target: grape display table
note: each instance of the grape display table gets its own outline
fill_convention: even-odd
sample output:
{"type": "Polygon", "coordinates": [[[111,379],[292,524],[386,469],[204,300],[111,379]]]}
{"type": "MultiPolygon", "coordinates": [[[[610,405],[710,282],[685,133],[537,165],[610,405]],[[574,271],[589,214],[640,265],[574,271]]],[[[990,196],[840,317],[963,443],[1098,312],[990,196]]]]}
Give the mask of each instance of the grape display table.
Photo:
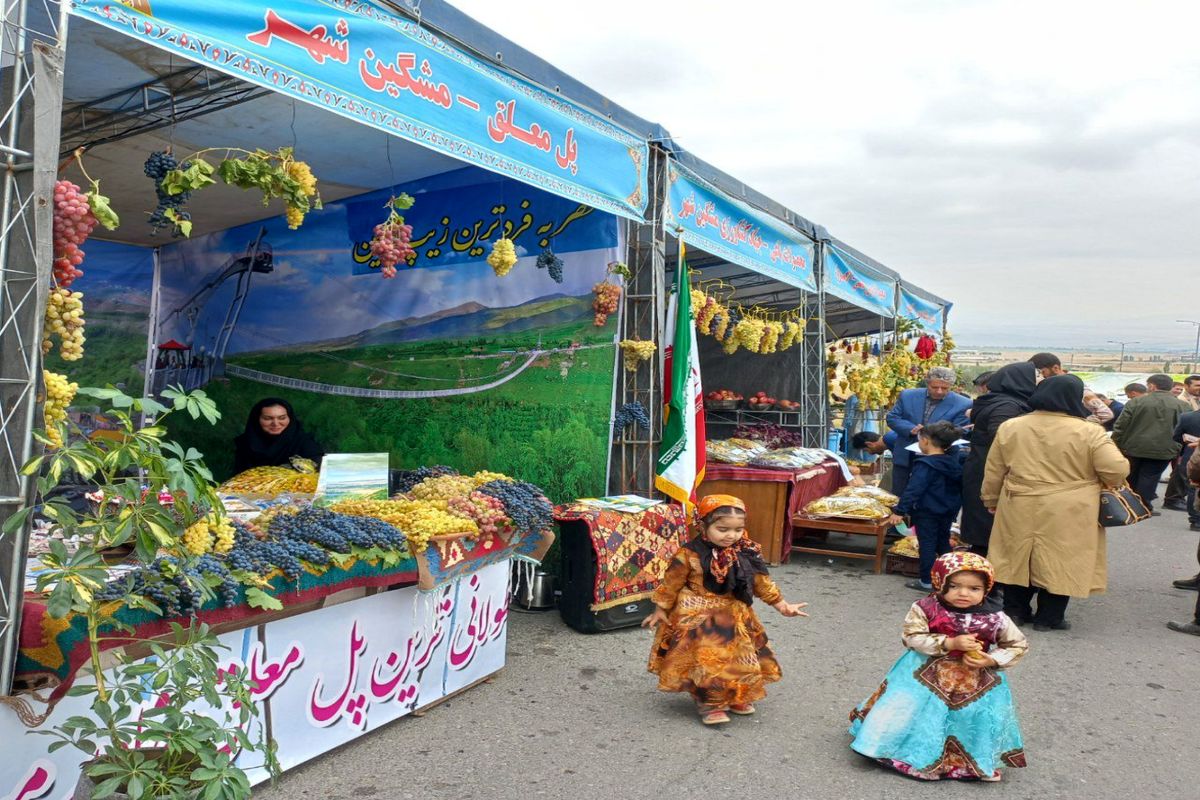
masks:
{"type": "Polygon", "coordinates": [[[791,551],[846,558],[873,560],[873,574],[881,574],[885,555],[885,536],[890,527],[886,520],[877,522],[868,520],[858,521],[841,518],[819,518],[797,513],[791,519],[794,540],[791,551]],[[803,544],[805,537],[814,532],[823,539],[830,531],[854,535],[874,536],[876,540],[874,552],[830,548],[826,543],[822,547],[803,544]]]}
{"type": "Polygon", "coordinates": [[[698,489],[698,494],[730,494],[741,498],[746,504],[748,512],[747,527],[751,538],[762,546],[764,558],[770,565],[777,565],[787,560],[793,548],[791,519],[809,502],[830,495],[846,483],[840,465],[831,460],[813,467],[791,470],[767,469],[711,463],[706,467],[705,478],[698,489]]]}

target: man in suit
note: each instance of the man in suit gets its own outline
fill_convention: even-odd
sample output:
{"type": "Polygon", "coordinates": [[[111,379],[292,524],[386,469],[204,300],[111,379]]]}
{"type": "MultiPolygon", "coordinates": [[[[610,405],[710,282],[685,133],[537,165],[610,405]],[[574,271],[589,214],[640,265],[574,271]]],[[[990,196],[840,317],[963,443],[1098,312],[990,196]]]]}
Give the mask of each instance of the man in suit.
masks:
{"type": "Polygon", "coordinates": [[[968,410],[971,406],[971,400],[951,391],[956,379],[955,371],[947,367],[933,367],[927,375],[925,388],[903,390],[886,419],[889,428],[896,433],[896,440],[892,447],[893,457],[892,493],[898,496],[902,495],[910,475],[914,454],[905,448],[917,441],[917,435],[922,427],[935,421],[946,420],[959,427],[965,427],[968,423],[968,410]]]}

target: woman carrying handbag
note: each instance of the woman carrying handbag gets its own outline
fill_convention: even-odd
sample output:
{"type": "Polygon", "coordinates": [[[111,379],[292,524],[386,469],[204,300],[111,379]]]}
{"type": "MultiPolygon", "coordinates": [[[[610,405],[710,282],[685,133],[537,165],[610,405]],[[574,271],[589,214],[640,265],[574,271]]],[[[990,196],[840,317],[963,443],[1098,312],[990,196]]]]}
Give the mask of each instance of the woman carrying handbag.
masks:
{"type": "Polygon", "coordinates": [[[999,583],[1004,584],[1005,612],[1019,624],[1029,620],[1037,631],[1070,629],[1064,615],[1070,597],[1086,597],[1106,590],[1107,576],[1105,532],[1099,521],[1102,490],[1123,485],[1130,465],[1100,426],[1085,420],[1091,412],[1083,405],[1084,384],[1072,374],[1046,378],[1029,398],[1033,412],[1001,424],[990,450],[981,494],[985,505],[997,514],[988,552],[999,583]],[[1037,595],[1036,614],[1031,605],[1037,595]]]}

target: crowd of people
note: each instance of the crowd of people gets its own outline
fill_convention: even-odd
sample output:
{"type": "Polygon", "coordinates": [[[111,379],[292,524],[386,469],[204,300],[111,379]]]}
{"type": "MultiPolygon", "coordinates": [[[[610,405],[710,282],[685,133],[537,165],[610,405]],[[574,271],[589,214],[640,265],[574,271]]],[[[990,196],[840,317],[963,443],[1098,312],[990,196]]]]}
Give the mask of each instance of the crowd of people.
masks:
{"type": "MultiPolygon", "coordinates": [[[[1183,488],[1172,508],[1186,508],[1194,524],[1195,490],[1200,481],[1200,376],[1189,377],[1178,394],[1169,375],[1151,375],[1142,391],[1131,385],[1125,405],[1089,391],[1078,377],[1065,372],[1058,357],[1045,352],[980,377],[975,399],[954,391],[956,374],[944,366],[930,369],[923,388],[904,390],[887,416],[888,433],[857,433],[852,445],[877,456],[892,451],[895,525],[914,527],[919,544],[919,576],[907,585],[924,593],[907,611],[901,630],[904,650],[876,690],[850,711],[851,749],[889,768],[918,779],[1000,780],[1002,767],[1025,767],[1024,744],[1006,672],[1024,657],[1030,647],[1021,625],[1040,631],[1066,631],[1068,600],[1104,591],[1107,584],[1106,539],[1100,517],[1102,493],[1128,483],[1152,513],[1162,475],[1173,467],[1183,488]],[[951,531],[957,519],[966,549],[952,547],[951,531]]],[[[734,495],[710,495],[699,500],[697,535],[675,557],[652,597],[656,609],[642,624],[656,631],[648,665],[662,691],[690,694],[704,725],[726,725],[733,716],[750,716],[782,670],[752,605],[757,598],[786,617],[804,617],[806,604],[788,602],[769,576],[760,546],[746,535],[747,505],[734,495]]],[[[1174,630],[1200,635],[1200,604],[1193,622],[1168,624],[1174,630]]],[[[1199,575],[1174,583],[1181,589],[1200,589],[1199,575]]]]}
{"type": "MultiPolygon", "coordinates": [[[[1190,530],[1200,531],[1195,491],[1200,481],[1200,375],[1178,382],[1163,373],[1125,387],[1126,403],[1090,391],[1079,378],[1066,372],[1055,354],[1039,352],[1028,361],[1010,364],[975,379],[976,398],[954,391],[955,371],[937,366],[928,372],[924,387],[903,391],[886,417],[888,434],[858,434],[852,444],[874,454],[893,453],[892,490],[900,499],[893,522],[907,521],[915,529],[919,550],[919,576],[906,585],[920,591],[931,591],[934,559],[951,550],[949,527],[958,518],[962,543],[990,560],[996,574],[995,593],[1014,622],[1032,624],[1035,630],[1069,630],[1066,612],[1070,597],[1085,597],[1106,590],[1107,579],[1105,532],[1099,521],[1101,492],[1127,483],[1155,517],[1161,479],[1170,473],[1161,508],[1187,513],[1190,530]],[[953,446],[965,436],[967,447],[953,446]]],[[[1168,622],[1170,629],[1200,636],[1200,599],[1191,622],[1168,622]]],[[[1200,591],[1200,574],[1174,581],[1174,588],[1200,591]]]]}

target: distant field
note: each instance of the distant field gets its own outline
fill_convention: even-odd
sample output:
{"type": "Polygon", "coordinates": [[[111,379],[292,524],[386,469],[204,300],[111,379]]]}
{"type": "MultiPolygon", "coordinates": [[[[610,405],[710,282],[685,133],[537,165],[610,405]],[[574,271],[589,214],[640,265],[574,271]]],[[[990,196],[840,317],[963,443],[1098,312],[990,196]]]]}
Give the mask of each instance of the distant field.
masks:
{"type": "MultiPolygon", "coordinates": [[[[231,439],[243,429],[249,408],[264,395],[280,395],[292,402],[301,420],[329,452],[389,452],[393,469],[443,463],[466,472],[489,468],[542,485],[554,502],[603,494],[615,348],[610,346],[544,356],[510,382],[490,391],[433,400],[378,400],[340,397],[280,389],[237,378],[216,380],[206,387],[224,416],[216,427],[180,418],[170,427],[180,440],[201,450],[218,477],[227,477],[232,467],[231,439]]],[[[459,374],[481,375],[497,372],[500,350],[531,349],[539,339],[536,331],[488,338],[377,346],[331,352],[337,361],[312,352],[253,353],[230,360],[244,367],[321,382],[398,389],[428,388],[431,382],[391,375],[387,371],[458,380],[459,374]]],[[[614,325],[598,328],[587,322],[540,330],[543,348],[561,344],[611,342],[614,325]]]]}
{"type": "MultiPolygon", "coordinates": [[[[566,348],[576,344],[610,343],[612,336],[611,325],[599,329],[590,323],[575,322],[533,331],[467,339],[391,344],[323,351],[285,350],[231,356],[228,363],[265,372],[321,383],[396,390],[417,390],[465,387],[486,383],[508,374],[526,359],[519,351],[566,348]]],[[[546,362],[534,366],[558,371],[572,360],[564,354],[550,354],[546,362]]]]}
{"type": "Polygon", "coordinates": [[[45,369],[65,374],[81,386],[103,387],[108,384],[122,385],[129,393],[140,396],[144,387],[144,374],[142,370],[145,361],[148,330],[148,317],[144,314],[113,312],[86,312],[84,356],[80,361],[64,362],[57,354],[58,339],[54,338],[55,350],[45,358],[45,369]]]}

